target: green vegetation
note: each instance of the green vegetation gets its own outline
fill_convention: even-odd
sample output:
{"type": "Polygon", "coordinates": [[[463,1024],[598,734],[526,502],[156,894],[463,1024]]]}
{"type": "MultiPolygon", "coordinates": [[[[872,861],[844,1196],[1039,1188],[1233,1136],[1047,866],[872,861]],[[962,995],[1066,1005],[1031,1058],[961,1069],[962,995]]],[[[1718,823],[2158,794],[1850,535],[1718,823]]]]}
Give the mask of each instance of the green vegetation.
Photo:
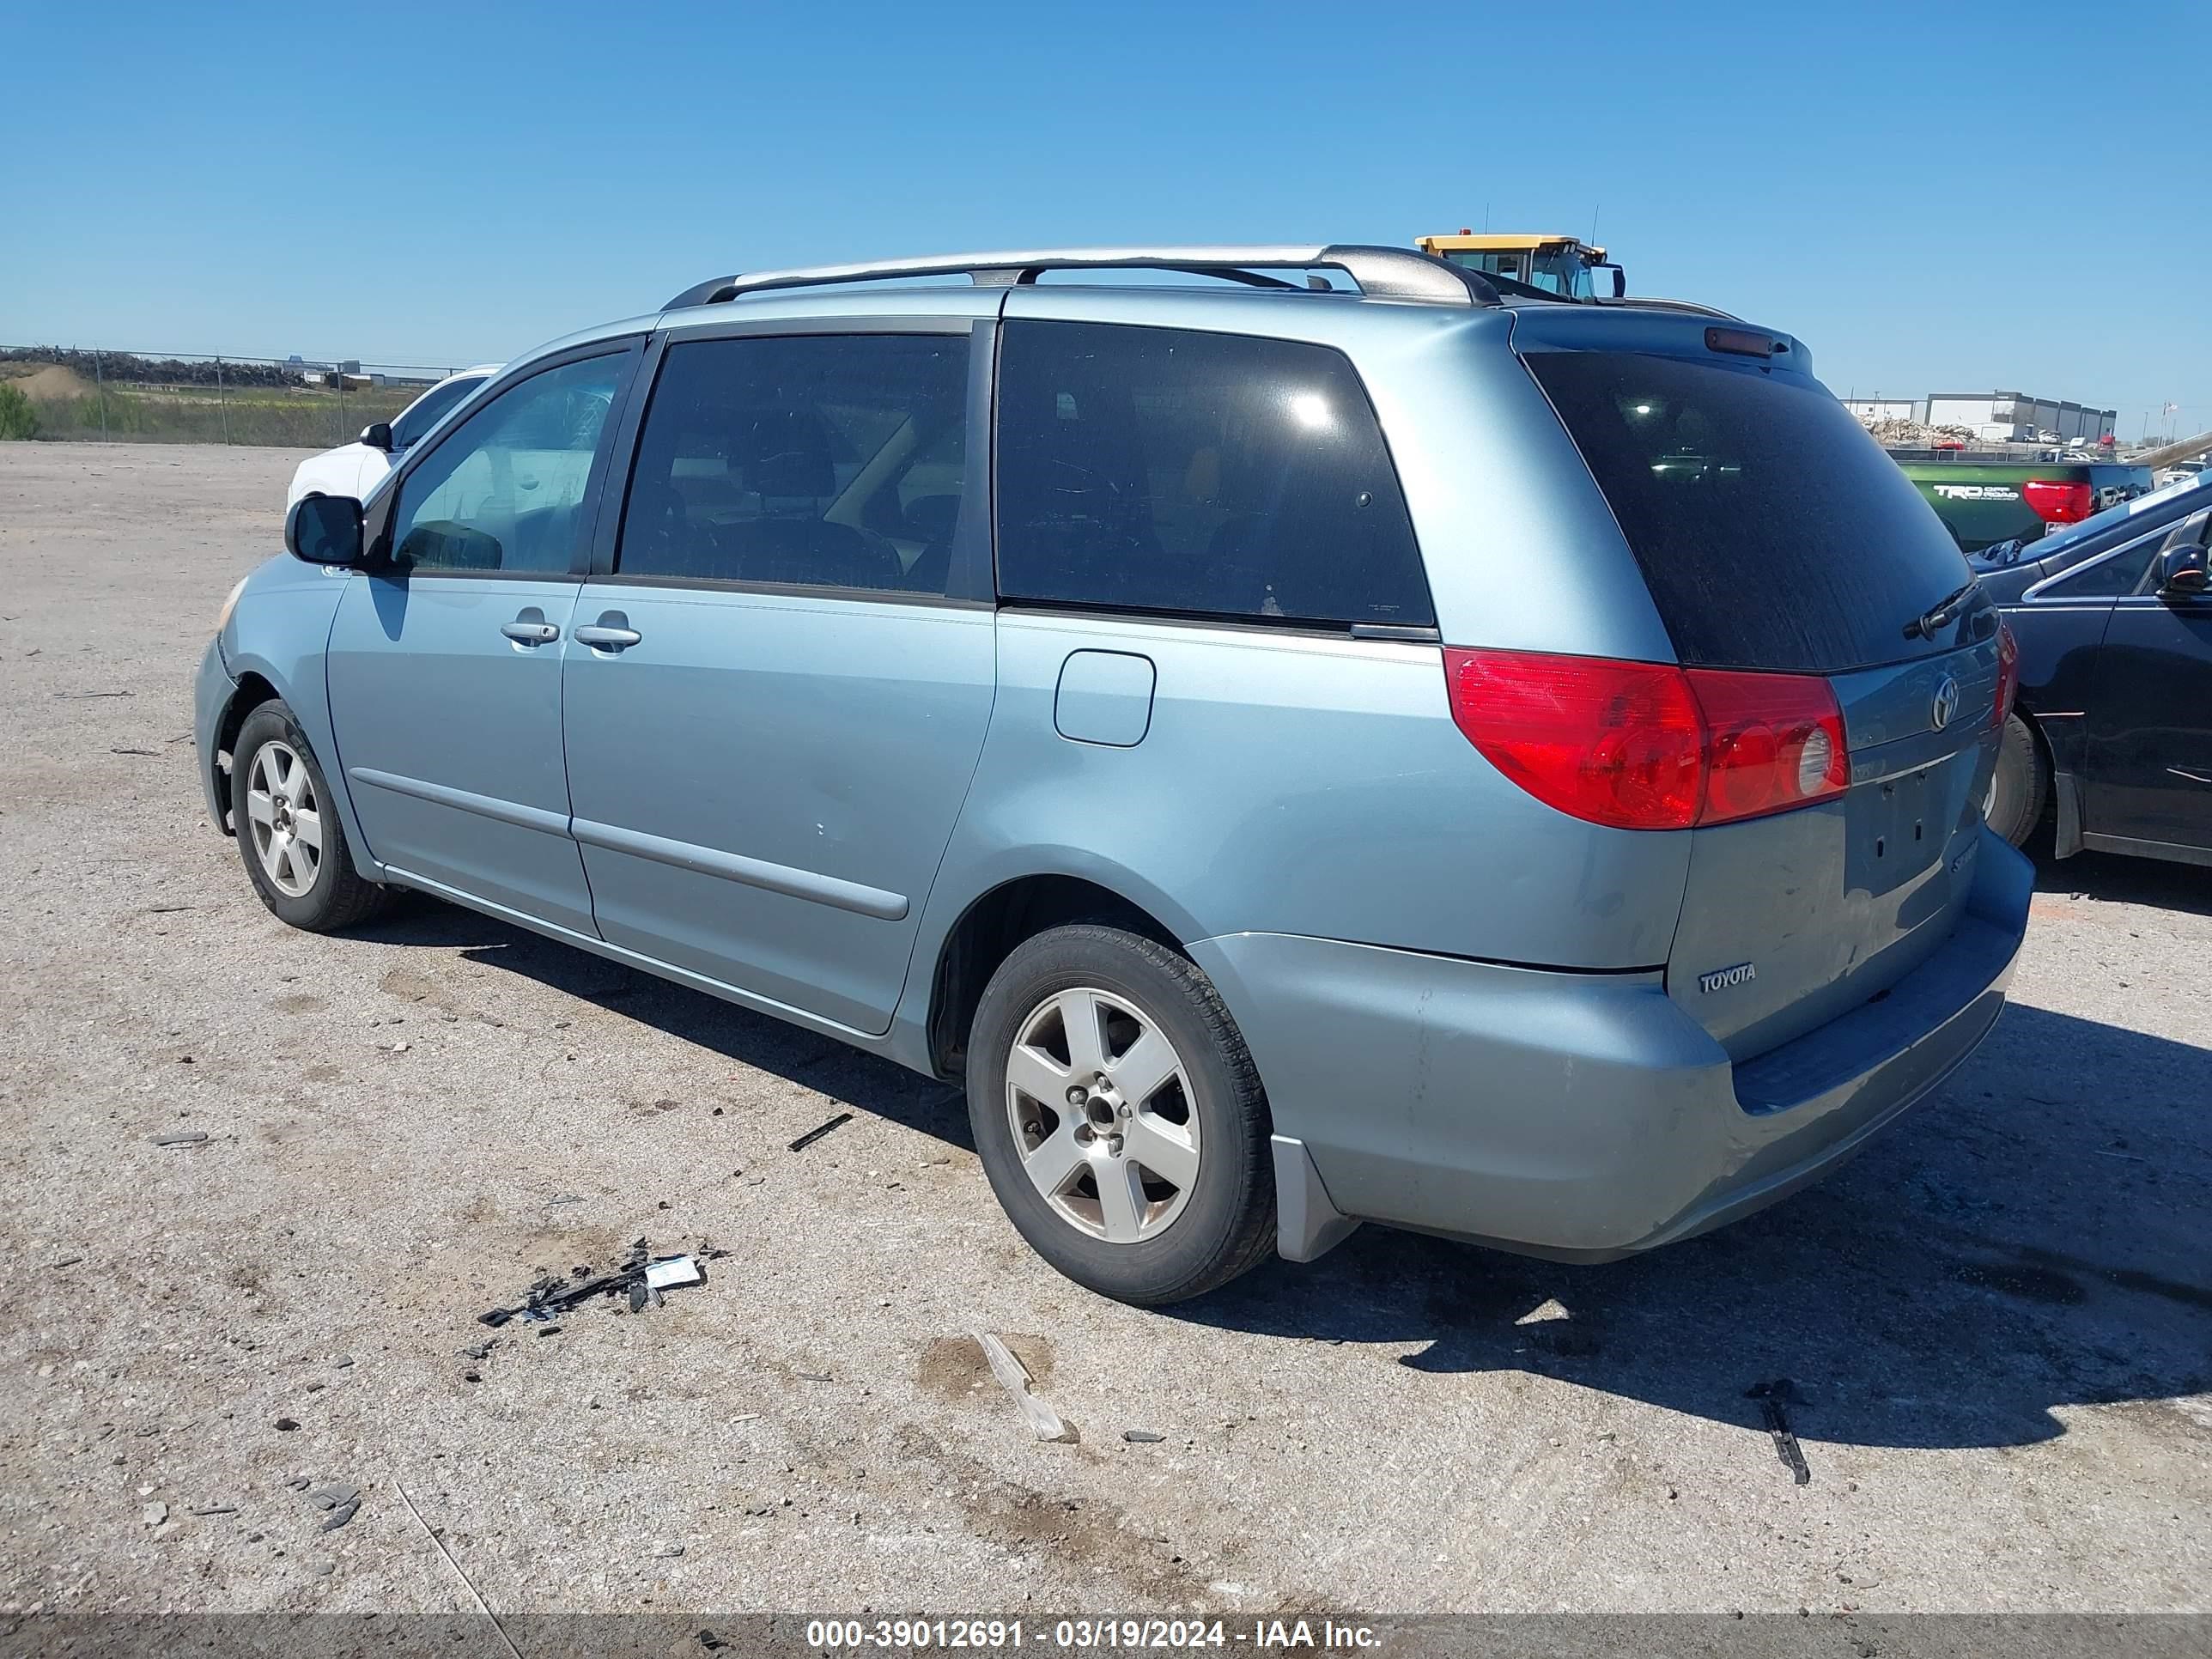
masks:
{"type": "Polygon", "coordinates": [[[48,438],[141,442],[208,442],[319,448],[350,441],[371,422],[392,419],[418,394],[421,388],[349,389],[343,398],[318,391],[275,391],[258,387],[236,396],[171,392],[112,385],[101,391],[26,402],[48,438]]]}
{"type": "Polygon", "coordinates": [[[34,403],[47,438],[100,438],[103,430],[114,442],[160,442],[163,445],[233,442],[236,445],[279,445],[292,449],[323,449],[350,441],[374,420],[389,420],[420,395],[420,387],[349,391],[342,403],[334,394],[318,392],[218,398],[215,396],[178,396],[141,387],[106,387],[106,425],[102,426],[100,393],[34,403]]]}
{"type": "Polygon", "coordinates": [[[320,448],[351,441],[372,422],[391,420],[421,392],[422,386],[383,386],[348,384],[342,390],[264,365],[226,366],[237,379],[217,384],[212,363],[171,363],[108,354],[102,374],[89,353],[13,349],[0,362],[0,436],[138,442],[202,442],[320,448]]]}
{"type": "Polygon", "coordinates": [[[10,385],[0,384],[0,441],[35,439],[40,434],[40,422],[38,414],[22,392],[10,385]]]}

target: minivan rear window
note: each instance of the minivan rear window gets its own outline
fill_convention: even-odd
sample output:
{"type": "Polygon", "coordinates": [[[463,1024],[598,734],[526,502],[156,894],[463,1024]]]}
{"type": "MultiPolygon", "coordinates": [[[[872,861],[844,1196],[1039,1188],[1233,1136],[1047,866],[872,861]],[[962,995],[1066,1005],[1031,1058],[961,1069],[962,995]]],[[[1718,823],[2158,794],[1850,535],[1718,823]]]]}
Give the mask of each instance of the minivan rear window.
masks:
{"type": "Polygon", "coordinates": [[[1530,351],[1524,359],[1574,439],[1628,541],[1680,660],[1691,665],[1835,672],[1933,653],[1937,643],[1906,638],[1904,627],[1966,585],[1972,574],[1951,537],[1899,467],[1841,404],[1817,384],[1769,373],[1637,352],[1530,351]]]}

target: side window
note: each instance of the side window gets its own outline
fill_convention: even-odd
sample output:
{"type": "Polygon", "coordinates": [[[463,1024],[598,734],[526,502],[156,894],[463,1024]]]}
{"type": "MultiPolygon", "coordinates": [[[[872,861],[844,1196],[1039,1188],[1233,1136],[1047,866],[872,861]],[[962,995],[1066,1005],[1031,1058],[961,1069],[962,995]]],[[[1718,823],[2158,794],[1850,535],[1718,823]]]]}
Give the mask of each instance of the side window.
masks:
{"type": "Polygon", "coordinates": [[[2039,591],[2038,599],[2112,599],[2132,594],[2142,584],[2160,544],[2160,535],[2153,534],[2077,571],[2059,577],[2039,591]]]}
{"type": "Polygon", "coordinates": [[[453,380],[431,389],[407,408],[392,426],[394,449],[404,449],[416,443],[451,409],[483,384],[483,377],[453,380]]]}
{"type": "Polygon", "coordinates": [[[573,362],[520,380],[471,414],[403,480],[391,530],[393,562],[404,570],[562,572],[573,568],[585,529],[580,506],[623,365],[619,354],[573,362]]]}
{"type": "Polygon", "coordinates": [[[674,343],[667,350],[644,422],[622,528],[617,569],[624,575],[942,593],[949,587],[952,548],[963,507],[969,345],[967,336],[866,334],[732,338],[674,343]]]}
{"type": "Polygon", "coordinates": [[[998,587],[1006,598],[1188,614],[1344,624],[1433,625],[1435,617],[1407,509],[1373,410],[1348,361],[1329,348],[1261,338],[1113,325],[1018,321],[1005,327],[999,379],[998,587]]]}

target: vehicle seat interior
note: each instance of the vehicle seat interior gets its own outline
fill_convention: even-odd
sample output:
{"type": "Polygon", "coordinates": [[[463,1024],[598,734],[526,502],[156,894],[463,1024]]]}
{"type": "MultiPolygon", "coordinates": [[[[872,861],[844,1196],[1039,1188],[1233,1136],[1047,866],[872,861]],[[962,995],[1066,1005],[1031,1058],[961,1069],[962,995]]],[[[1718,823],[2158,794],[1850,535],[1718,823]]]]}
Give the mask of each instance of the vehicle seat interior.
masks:
{"type": "Polygon", "coordinates": [[[821,516],[838,492],[832,436],[818,413],[810,409],[787,408],[765,412],[755,418],[742,441],[744,476],[758,503],[758,518],[732,527],[741,578],[755,581],[879,588],[900,586],[905,573],[894,548],[885,539],[850,526],[829,522],[821,516]]]}

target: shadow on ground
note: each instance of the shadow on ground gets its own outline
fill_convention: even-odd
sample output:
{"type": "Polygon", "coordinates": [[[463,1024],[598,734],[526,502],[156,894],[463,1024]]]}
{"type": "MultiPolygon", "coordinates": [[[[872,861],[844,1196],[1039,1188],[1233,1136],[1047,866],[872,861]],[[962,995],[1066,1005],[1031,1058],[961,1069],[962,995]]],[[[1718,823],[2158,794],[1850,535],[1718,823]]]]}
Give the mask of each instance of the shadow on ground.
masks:
{"type": "Polygon", "coordinates": [[[972,1152],[963,1094],[951,1086],[830,1038],[471,911],[416,895],[408,895],[392,915],[359,931],[359,937],[383,943],[456,950],[467,962],[516,974],[827,1097],[833,1101],[972,1152]]]}
{"type": "MultiPolygon", "coordinates": [[[[1761,1408],[1746,1390],[1786,1376],[1802,1398],[1790,1410],[1806,1437],[1832,1442],[1926,1448],[2031,1444],[2063,1433],[2058,1407],[2168,1400],[2212,1389],[2212,1304],[2202,1223],[2212,1187],[2212,1052],[2015,1004],[1978,1055],[1933,1099],[1823,1184],[1717,1234],[1605,1267],[1561,1266],[1370,1226],[1311,1267],[1272,1263],[1217,1294],[1158,1316],[1283,1339],[1420,1346],[1400,1363],[1428,1373],[1522,1370],[1717,1420],[1758,1428],[1761,1408]]],[[[459,908],[417,902],[370,932],[386,942],[458,948],[467,960],[525,975],[869,1113],[973,1150],[957,1092],[836,1042],[459,908]]],[[[2167,876],[2087,871],[2095,878],[2158,884],[2167,876]]],[[[2212,1419],[2177,1418],[2212,1443],[2212,1419]]]]}
{"type": "MultiPolygon", "coordinates": [[[[2212,1298],[2202,1221],[2212,1190],[2212,1052],[2014,1004],[1981,1053],[1933,1099],[1826,1182],[1727,1230],[1637,1259],[1600,1267],[1560,1266],[1369,1227],[1307,1271],[1271,1270],[1174,1313],[1208,1323],[1279,1336],[1426,1345],[1401,1362],[1426,1372],[1523,1370],[1703,1417],[1759,1427],[1761,1408],[1746,1390],[1787,1376],[1805,1398],[1791,1413],[1807,1437],[1869,1445],[1937,1448],[2034,1443],[2065,1431],[2055,1407],[2167,1400],[2212,1389],[2212,1298]]],[[[2179,1420],[2212,1443],[2212,1416],[2179,1420]]]]}
{"type": "Polygon", "coordinates": [[[2047,842],[2036,856],[2036,890],[2040,894],[2077,896],[2106,902],[2135,903],[2198,915],[2212,915],[2212,867],[2099,853],[2084,853],[2063,860],[2049,857],[2047,842]]]}

